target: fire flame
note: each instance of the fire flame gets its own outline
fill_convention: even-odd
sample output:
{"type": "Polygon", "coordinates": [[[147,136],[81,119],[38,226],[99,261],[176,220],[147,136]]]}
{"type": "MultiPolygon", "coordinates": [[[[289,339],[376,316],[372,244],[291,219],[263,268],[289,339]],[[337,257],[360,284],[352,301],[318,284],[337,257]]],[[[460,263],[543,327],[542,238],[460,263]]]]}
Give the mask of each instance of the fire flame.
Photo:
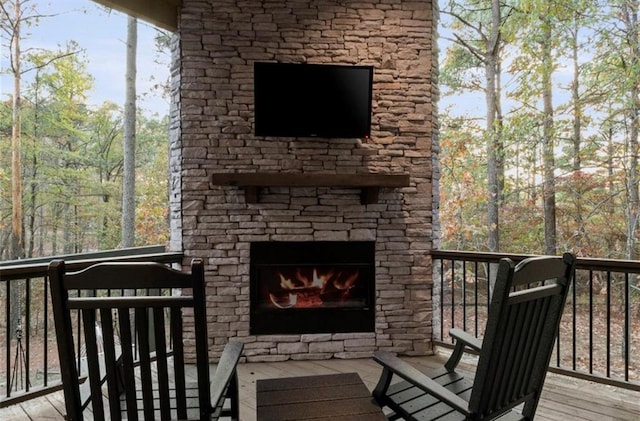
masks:
{"type": "Polygon", "coordinates": [[[291,308],[306,308],[319,307],[329,303],[339,303],[347,300],[359,277],[359,272],[356,268],[345,272],[333,269],[323,269],[313,268],[312,272],[306,271],[301,268],[297,268],[292,276],[282,272],[278,273],[280,290],[269,292],[269,299],[275,307],[284,309],[291,308]]]}
{"type": "Polygon", "coordinates": [[[291,289],[295,288],[294,284],[292,283],[291,279],[285,278],[285,276],[281,273],[279,273],[280,281],[280,286],[284,289],[291,289]]]}

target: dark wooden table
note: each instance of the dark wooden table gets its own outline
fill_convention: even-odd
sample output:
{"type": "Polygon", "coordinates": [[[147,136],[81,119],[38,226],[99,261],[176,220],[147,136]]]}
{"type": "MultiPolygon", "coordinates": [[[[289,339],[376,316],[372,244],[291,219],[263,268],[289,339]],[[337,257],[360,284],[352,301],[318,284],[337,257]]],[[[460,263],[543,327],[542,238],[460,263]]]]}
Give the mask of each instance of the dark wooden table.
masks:
{"type": "Polygon", "coordinates": [[[380,407],[374,402],[371,394],[357,373],[340,373],[342,374],[319,375],[273,379],[262,379],[257,381],[257,421],[294,420],[298,421],[307,419],[322,420],[326,419],[356,421],[369,421],[386,420],[380,407]]]}

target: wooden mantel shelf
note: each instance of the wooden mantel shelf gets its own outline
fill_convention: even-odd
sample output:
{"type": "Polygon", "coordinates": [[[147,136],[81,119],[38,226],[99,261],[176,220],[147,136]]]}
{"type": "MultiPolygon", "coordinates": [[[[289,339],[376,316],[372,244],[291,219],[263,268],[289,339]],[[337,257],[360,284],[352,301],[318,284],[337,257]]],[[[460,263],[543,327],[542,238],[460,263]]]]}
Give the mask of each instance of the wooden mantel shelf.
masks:
{"type": "Polygon", "coordinates": [[[255,173],[217,173],[212,175],[212,184],[217,185],[242,187],[245,192],[245,199],[247,203],[257,203],[259,199],[259,190],[264,187],[338,187],[361,188],[361,204],[369,204],[377,202],[380,188],[395,188],[409,186],[409,174],[336,174],[314,173],[269,173],[257,172],[255,173]]]}

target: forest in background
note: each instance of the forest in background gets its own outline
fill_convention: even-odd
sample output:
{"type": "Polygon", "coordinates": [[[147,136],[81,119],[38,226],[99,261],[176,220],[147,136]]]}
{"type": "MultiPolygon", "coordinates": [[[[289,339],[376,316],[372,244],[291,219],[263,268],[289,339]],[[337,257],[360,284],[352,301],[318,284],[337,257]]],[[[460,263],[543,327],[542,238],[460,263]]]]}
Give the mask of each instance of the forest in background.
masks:
{"type": "Polygon", "coordinates": [[[638,251],[638,147],[640,104],[640,29],[638,19],[639,0],[440,0],[440,102],[441,228],[440,249],[491,251],[539,254],[556,254],[570,250],[581,256],[636,260],[638,251]]]}
{"type": "MultiPolygon", "coordinates": [[[[440,91],[441,235],[438,248],[445,249],[557,254],[568,249],[582,256],[636,259],[639,251],[638,147],[640,104],[640,42],[637,0],[516,0],[440,0],[440,91]]],[[[106,102],[96,108],[86,104],[93,81],[81,50],[71,41],[61,50],[23,53],[24,68],[36,74],[22,87],[22,170],[23,232],[25,257],[117,248],[120,244],[120,216],[122,205],[123,137],[124,111],[121,104],[106,102]]],[[[137,113],[136,245],[167,243],[167,203],[167,118],[137,113]]],[[[0,258],[7,258],[6,246],[11,229],[11,99],[3,97],[0,103],[0,258]]]]}
{"type": "MultiPolygon", "coordinates": [[[[127,120],[126,105],[106,101],[98,106],[90,106],[94,79],[87,69],[88,60],[85,51],[73,39],[54,51],[41,48],[21,50],[19,41],[28,36],[28,29],[53,16],[43,16],[39,10],[39,3],[27,0],[1,0],[3,46],[12,46],[2,51],[5,62],[2,72],[20,75],[19,102],[19,149],[22,202],[21,210],[22,258],[113,249],[122,246],[121,225],[125,155],[123,147],[127,120]]],[[[167,244],[168,237],[168,116],[150,115],[138,109],[132,121],[135,126],[135,245],[167,244]]],[[[12,258],[11,244],[14,192],[12,162],[15,145],[15,90],[0,98],[0,261],[12,258]]],[[[155,47],[159,54],[169,54],[169,35],[158,31],[155,47]]],[[[166,90],[168,81],[160,81],[155,89],[166,90]]],[[[125,61],[125,46],[123,42],[122,60],[125,61]]]]}

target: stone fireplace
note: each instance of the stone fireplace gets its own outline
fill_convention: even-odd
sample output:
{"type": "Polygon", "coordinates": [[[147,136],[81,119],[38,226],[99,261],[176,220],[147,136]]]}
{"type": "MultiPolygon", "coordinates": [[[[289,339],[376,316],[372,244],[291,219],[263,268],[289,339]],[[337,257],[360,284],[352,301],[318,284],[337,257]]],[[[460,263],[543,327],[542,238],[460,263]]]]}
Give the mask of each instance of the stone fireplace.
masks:
{"type": "Polygon", "coordinates": [[[201,257],[206,262],[208,328],[212,356],[218,355],[230,338],[243,340],[247,361],[369,357],[376,348],[411,356],[431,353],[432,271],[429,253],[438,232],[434,212],[437,206],[437,164],[435,12],[437,6],[428,1],[381,0],[357,2],[337,0],[252,1],[220,0],[183,0],[180,28],[180,44],[174,64],[173,103],[171,130],[171,221],[173,250],[184,250],[186,258],[201,257]],[[283,138],[254,136],[253,95],[253,62],[268,61],[374,65],[372,132],[367,139],[283,138]],[[347,258],[345,250],[363,248],[368,257],[347,258]],[[270,251],[280,248],[276,259],[270,251]],[[324,323],[325,316],[336,320],[324,323]]]}

